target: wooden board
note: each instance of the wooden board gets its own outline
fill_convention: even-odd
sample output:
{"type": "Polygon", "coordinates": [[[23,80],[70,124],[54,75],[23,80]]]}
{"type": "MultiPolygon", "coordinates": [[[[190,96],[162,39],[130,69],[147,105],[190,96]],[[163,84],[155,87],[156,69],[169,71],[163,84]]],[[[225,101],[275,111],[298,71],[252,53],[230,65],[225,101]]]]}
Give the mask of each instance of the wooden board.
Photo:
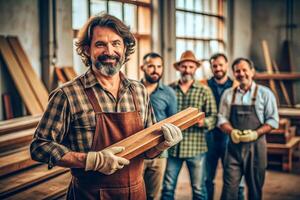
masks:
{"type": "Polygon", "coordinates": [[[63,67],[62,69],[68,81],[70,81],[77,77],[77,75],[73,67],[63,67]]]}
{"type": "Polygon", "coordinates": [[[279,108],[278,111],[280,116],[283,117],[291,118],[300,119],[300,108],[279,108]]]}
{"type": "Polygon", "coordinates": [[[0,136],[0,152],[1,152],[12,149],[28,145],[32,139],[35,131],[35,128],[29,128],[31,129],[27,129],[20,131],[11,133],[3,135],[0,136]]]}
{"type": "Polygon", "coordinates": [[[125,147],[125,150],[117,155],[125,158],[130,159],[152,148],[160,143],[164,140],[163,135],[161,130],[161,126],[166,123],[171,123],[177,126],[182,130],[183,130],[197,123],[199,120],[204,118],[205,116],[203,112],[199,112],[197,108],[192,108],[190,107],[174,115],[155,124],[143,130],[138,132],[131,136],[112,145],[110,147],[116,146],[120,146],[125,147]]]}
{"type": "Polygon", "coordinates": [[[67,81],[67,79],[64,73],[63,74],[62,68],[59,67],[55,67],[55,72],[56,76],[61,83],[66,83],[67,81]]]}
{"type": "Polygon", "coordinates": [[[0,199],[15,194],[21,190],[25,188],[36,184],[49,179],[57,176],[61,174],[65,173],[69,171],[69,169],[60,167],[55,167],[50,170],[48,169],[47,165],[41,165],[24,171],[18,172],[8,177],[6,177],[0,180],[0,199]]]}
{"type": "MultiPolygon", "coordinates": [[[[264,57],[267,71],[268,74],[273,74],[271,58],[270,55],[268,45],[265,39],[264,41],[263,39],[262,44],[263,53],[264,57]]],[[[273,79],[269,79],[269,81],[270,87],[274,94],[277,100],[278,103],[279,101],[278,94],[277,92],[275,83],[273,79]]]]}
{"type": "Polygon", "coordinates": [[[66,192],[68,188],[71,178],[71,174],[69,173],[65,173],[63,174],[58,176],[48,181],[33,187],[29,188],[26,190],[11,196],[6,199],[9,200],[16,200],[16,199],[20,200],[37,199],[41,200],[50,199],[54,199],[64,195],[66,192]]]}
{"type": "Polygon", "coordinates": [[[30,114],[39,114],[43,112],[43,108],[40,106],[39,102],[26,79],[25,75],[23,73],[19,64],[15,58],[14,54],[5,38],[2,36],[0,36],[0,53],[4,60],[11,76],[24,103],[30,114]]]}
{"type": "Polygon", "coordinates": [[[26,129],[36,127],[41,118],[41,115],[31,115],[33,116],[29,116],[12,119],[10,120],[0,121],[0,135],[6,134],[8,133],[26,129]]]}
{"type": "Polygon", "coordinates": [[[49,94],[46,88],[43,83],[35,72],[25,52],[22,47],[20,42],[17,37],[10,37],[12,36],[6,38],[13,51],[18,62],[22,69],[25,76],[41,106],[44,110],[46,109],[48,102],[48,98],[49,94]]]}
{"type": "Polygon", "coordinates": [[[3,93],[2,95],[2,99],[4,110],[4,117],[6,120],[14,118],[13,112],[12,108],[11,97],[9,93],[3,93]]]}
{"type": "Polygon", "coordinates": [[[282,72],[280,73],[273,74],[263,73],[256,73],[254,77],[255,80],[268,80],[270,79],[279,80],[296,81],[300,79],[300,73],[288,73],[282,72]]]}
{"type": "Polygon", "coordinates": [[[1,157],[0,158],[0,177],[4,175],[10,174],[10,173],[18,171],[34,165],[39,163],[36,163],[38,162],[32,160],[30,154],[29,150],[28,148],[24,150],[13,154],[1,157]]]}

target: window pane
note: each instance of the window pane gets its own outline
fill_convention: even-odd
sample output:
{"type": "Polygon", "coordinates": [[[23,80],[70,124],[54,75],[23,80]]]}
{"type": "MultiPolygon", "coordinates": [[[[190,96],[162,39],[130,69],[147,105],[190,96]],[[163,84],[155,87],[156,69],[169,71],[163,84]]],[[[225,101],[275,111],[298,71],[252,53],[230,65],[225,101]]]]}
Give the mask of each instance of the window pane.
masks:
{"type": "Polygon", "coordinates": [[[81,28],[88,18],[88,6],[87,1],[77,0],[73,0],[72,3],[72,25],[73,29],[79,29],[81,28]]]}
{"type": "Polygon", "coordinates": [[[184,0],[176,0],[176,8],[180,9],[184,9],[184,0]]]}
{"type": "Polygon", "coordinates": [[[211,13],[216,14],[218,14],[218,0],[211,0],[211,13]]]}
{"type": "Polygon", "coordinates": [[[176,35],[179,36],[185,36],[185,27],[184,12],[177,11],[176,14],[176,35]]]}
{"type": "Polygon", "coordinates": [[[193,11],[194,9],[194,1],[192,0],[186,0],[185,3],[186,5],[185,6],[186,10],[190,10],[193,11]]]}
{"type": "Polygon", "coordinates": [[[203,42],[201,41],[197,41],[196,44],[195,53],[201,60],[204,56],[203,45],[203,42]]]}
{"type": "Polygon", "coordinates": [[[113,1],[109,1],[109,14],[113,15],[121,20],[123,20],[122,13],[123,13],[122,8],[122,3],[113,1]]]}
{"type": "Polygon", "coordinates": [[[203,23],[203,19],[204,19],[202,15],[196,15],[195,18],[195,24],[196,22],[195,27],[195,37],[203,37],[204,28],[203,23]]]}
{"type": "Polygon", "coordinates": [[[135,5],[129,4],[125,3],[127,4],[124,4],[124,20],[125,24],[130,26],[132,32],[135,33],[137,32],[137,26],[136,15],[137,9],[135,5]]]}
{"type": "Polygon", "coordinates": [[[92,16],[104,11],[107,12],[106,1],[98,0],[92,0],[90,4],[91,14],[92,16]]]}
{"type": "Polygon", "coordinates": [[[217,41],[210,41],[210,54],[213,54],[219,52],[219,42],[217,41]]]}
{"type": "Polygon", "coordinates": [[[176,42],[176,60],[179,60],[181,55],[186,49],[185,45],[185,41],[181,39],[177,39],[176,42]]]}
{"type": "Polygon", "coordinates": [[[194,41],[192,40],[186,40],[186,50],[190,50],[194,52],[194,41]]]}
{"type": "Polygon", "coordinates": [[[195,0],[195,11],[199,12],[203,12],[203,0],[195,0]]]}
{"type": "Polygon", "coordinates": [[[186,13],[186,34],[184,35],[192,37],[193,35],[194,37],[195,32],[194,29],[195,25],[194,14],[190,13],[186,13]]]}
{"type": "Polygon", "coordinates": [[[138,16],[138,33],[143,34],[151,34],[151,14],[150,9],[146,7],[140,7],[142,6],[138,7],[138,16]]]}

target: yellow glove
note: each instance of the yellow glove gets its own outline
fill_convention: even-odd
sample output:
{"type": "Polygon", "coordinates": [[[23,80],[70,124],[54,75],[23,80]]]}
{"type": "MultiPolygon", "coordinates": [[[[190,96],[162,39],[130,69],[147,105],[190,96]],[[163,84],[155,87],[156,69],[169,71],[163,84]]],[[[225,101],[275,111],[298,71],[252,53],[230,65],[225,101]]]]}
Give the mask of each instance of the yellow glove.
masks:
{"type": "Polygon", "coordinates": [[[116,154],[121,152],[126,148],[122,147],[112,147],[112,148],[101,150],[103,151],[93,152],[88,152],[86,162],[85,171],[93,170],[94,171],[98,171],[104,174],[108,175],[112,174],[118,170],[123,168],[124,166],[129,164],[129,160],[126,159],[115,155],[116,154]]]}
{"type": "Polygon", "coordinates": [[[161,128],[162,131],[164,136],[165,141],[157,145],[156,148],[157,149],[160,151],[163,151],[180,142],[183,138],[181,130],[176,126],[170,123],[165,123],[161,128]]]}
{"type": "Polygon", "coordinates": [[[230,134],[231,138],[232,142],[233,140],[233,143],[237,144],[240,143],[240,138],[242,134],[242,131],[237,129],[233,129],[230,134]]]}
{"type": "Polygon", "coordinates": [[[257,132],[253,130],[244,130],[243,133],[244,134],[240,136],[240,141],[243,142],[249,142],[257,140],[258,136],[257,132]]]}

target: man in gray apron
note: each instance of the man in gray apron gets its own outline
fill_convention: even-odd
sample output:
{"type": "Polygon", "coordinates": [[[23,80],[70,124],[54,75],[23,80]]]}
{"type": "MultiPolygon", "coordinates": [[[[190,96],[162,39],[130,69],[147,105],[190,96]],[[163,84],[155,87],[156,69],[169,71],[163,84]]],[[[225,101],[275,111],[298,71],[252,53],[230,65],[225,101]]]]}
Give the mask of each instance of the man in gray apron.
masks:
{"type": "Polygon", "coordinates": [[[240,86],[226,90],[221,99],[218,125],[222,131],[230,135],[230,140],[228,144],[227,152],[225,153],[223,181],[224,181],[221,199],[238,199],[238,191],[241,178],[244,174],[248,190],[248,199],[262,199],[262,192],[265,176],[265,171],[267,163],[265,134],[269,132],[273,128],[277,128],[279,119],[276,100],[274,95],[269,88],[256,84],[253,80],[255,70],[252,62],[245,58],[238,58],[233,62],[232,67],[233,73],[240,86]]]}
{"type": "Polygon", "coordinates": [[[56,165],[71,168],[72,180],[68,190],[67,199],[95,199],[142,200],[146,199],[145,188],[143,178],[143,159],[155,157],[168,148],[178,143],[182,138],[182,134],[179,128],[171,124],[163,124],[162,129],[165,141],[141,155],[130,160],[114,155],[123,151],[123,147],[107,148],[111,145],[143,129],[152,125],[155,121],[150,102],[146,89],[140,82],[127,79],[120,69],[128,60],[128,56],[134,52],[135,40],[128,27],[115,17],[107,14],[103,14],[90,18],[79,33],[76,48],[83,61],[89,68],[86,73],[63,85],[51,93],[48,106],[35,132],[34,138],[30,147],[32,159],[49,164],[49,169],[56,165]]]}

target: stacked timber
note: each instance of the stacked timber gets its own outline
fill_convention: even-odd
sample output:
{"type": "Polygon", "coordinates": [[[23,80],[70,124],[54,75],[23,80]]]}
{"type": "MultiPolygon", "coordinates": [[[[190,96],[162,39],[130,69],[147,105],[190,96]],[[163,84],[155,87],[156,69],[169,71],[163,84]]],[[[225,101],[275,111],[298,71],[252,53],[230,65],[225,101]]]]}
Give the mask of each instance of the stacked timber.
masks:
{"type": "Polygon", "coordinates": [[[47,165],[36,162],[31,159],[29,149],[29,145],[32,139],[36,127],[42,115],[34,115],[0,122],[0,195],[0,199],[55,199],[64,196],[71,177],[68,169],[59,167],[55,167],[49,171],[47,165]]]}
{"type": "Polygon", "coordinates": [[[285,118],[281,118],[279,122],[279,128],[277,129],[272,130],[271,132],[266,135],[267,142],[270,143],[274,143],[285,144],[287,143],[295,136],[296,128],[295,126],[291,126],[291,123],[289,119],[285,118]]]}

